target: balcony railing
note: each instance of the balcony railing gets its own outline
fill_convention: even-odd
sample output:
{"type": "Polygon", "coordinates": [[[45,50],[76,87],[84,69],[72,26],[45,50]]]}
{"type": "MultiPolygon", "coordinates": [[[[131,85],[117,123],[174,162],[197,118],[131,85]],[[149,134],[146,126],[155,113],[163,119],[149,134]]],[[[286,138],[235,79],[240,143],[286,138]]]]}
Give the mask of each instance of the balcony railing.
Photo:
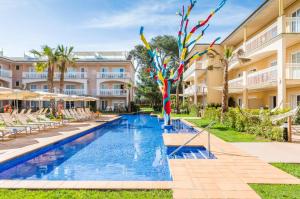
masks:
{"type": "Polygon", "coordinates": [[[286,32],[289,33],[300,33],[300,17],[287,17],[286,20],[286,32]]]}
{"type": "Polygon", "coordinates": [[[195,73],[195,70],[199,70],[203,68],[203,62],[196,62],[192,64],[183,74],[183,79],[185,79],[190,76],[194,71],[195,73]]]}
{"type": "Polygon", "coordinates": [[[231,88],[243,88],[243,77],[239,77],[228,81],[228,87],[231,88]]]}
{"type": "Polygon", "coordinates": [[[207,93],[207,89],[206,85],[202,84],[204,85],[200,85],[198,86],[194,85],[190,86],[185,89],[184,88],[183,94],[187,96],[191,96],[195,94],[195,93],[198,94],[203,94],[207,93]]]}
{"type": "Polygon", "coordinates": [[[288,63],[287,66],[286,73],[287,79],[300,79],[300,63],[288,63]]]}
{"type": "MultiPolygon", "coordinates": [[[[46,72],[40,72],[42,73],[34,72],[23,72],[22,75],[24,79],[47,79],[48,75],[48,73],[46,72]]],[[[66,78],[64,79],[86,79],[87,77],[87,73],[85,72],[67,72],[64,77],[66,78]]],[[[61,73],[58,72],[54,73],[54,78],[55,80],[59,80],[60,78],[60,74],[61,73]]]]}
{"type": "MultiPolygon", "coordinates": [[[[64,89],[63,92],[64,94],[69,95],[87,95],[87,90],[85,89],[64,89]]],[[[49,89],[30,89],[30,91],[37,92],[35,91],[40,92],[49,92],[49,89]]],[[[55,88],[54,91],[54,93],[60,93],[59,89],[55,88]]]]}
{"type": "Polygon", "coordinates": [[[123,89],[99,89],[98,94],[98,95],[103,96],[127,96],[127,90],[123,89]]]}
{"type": "Polygon", "coordinates": [[[64,89],[64,94],[71,95],[87,95],[87,90],[85,89],[64,89]]]}
{"type": "Polygon", "coordinates": [[[273,66],[273,67],[266,68],[266,69],[255,72],[252,73],[247,75],[247,87],[262,87],[277,83],[277,66],[273,66]]]}
{"type": "Polygon", "coordinates": [[[277,66],[273,66],[259,71],[248,74],[245,75],[229,81],[229,88],[232,89],[243,89],[244,87],[247,88],[258,88],[273,85],[277,83],[277,66]],[[245,77],[245,82],[244,80],[245,77]]]}
{"type": "Polygon", "coordinates": [[[129,78],[129,74],[126,72],[101,72],[97,73],[97,78],[100,79],[127,79],[129,78]]]}
{"type": "Polygon", "coordinates": [[[0,77],[7,78],[11,78],[12,76],[12,71],[3,69],[0,69],[0,77]]]}
{"type": "Polygon", "coordinates": [[[276,22],[260,33],[248,41],[246,43],[246,48],[245,50],[247,54],[258,48],[262,46],[273,39],[274,38],[278,35],[277,22],[276,22]]]}

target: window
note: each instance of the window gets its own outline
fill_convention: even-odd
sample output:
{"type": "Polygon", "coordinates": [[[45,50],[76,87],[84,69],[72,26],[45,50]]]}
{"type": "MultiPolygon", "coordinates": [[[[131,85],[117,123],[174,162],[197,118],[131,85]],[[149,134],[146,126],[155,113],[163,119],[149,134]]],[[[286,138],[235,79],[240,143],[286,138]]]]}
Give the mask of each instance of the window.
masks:
{"type": "Polygon", "coordinates": [[[37,89],[37,85],[30,85],[30,90],[36,90],[37,89]]]}
{"type": "Polygon", "coordinates": [[[248,72],[251,73],[256,72],[256,71],[255,67],[254,69],[252,69],[248,72]]]}
{"type": "Polygon", "coordinates": [[[20,68],[20,66],[18,65],[16,65],[16,70],[19,70],[20,68]]]}
{"type": "Polygon", "coordinates": [[[105,84],[101,84],[101,89],[108,89],[108,86],[105,84]]]}
{"type": "Polygon", "coordinates": [[[240,98],[238,98],[238,106],[241,107],[242,107],[242,99],[240,98]]]}
{"type": "Polygon", "coordinates": [[[29,72],[35,72],[35,67],[30,67],[29,70],[29,72]]]}
{"type": "MultiPolygon", "coordinates": [[[[300,32],[300,24],[299,20],[295,19],[297,20],[292,20],[292,25],[291,23],[292,27],[290,28],[292,28],[292,32],[296,32],[294,33],[300,32]]],[[[295,18],[299,18],[300,16],[300,9],[298,9],[298,10],[292,13],[292,17],[295,18]]]]}
{"type": "Polygon", "coordinates": [[[48,92],[48,85],[43,85],[43,87],[42,87],[44,92],[48,92]]]}
{"type": "Polygon", "coordinates": [[[15,84],[18,88],[20,85],[19,81],[16,81],[15,84]]]}
{"type": "Polygon", "coordinates": [[[102,67],[100,70],[102,73],[107,72],[108,72],[108,68],[106,67],[102,67]]]}
{"type": "Polygon", "coordinates": [[[80,73],[80,75],[82,79],[86,77],[84,76],[85,74],[85,68],[80,68],[81,75],[80,73]]]}
{"type": "Polygon", "coordinates": [[[66,101],[66,107],[67,109],[72,108],[74,108],[74,101],[66,101]]]}
{"type": "Polygon", "coordinates": [[[277,104],[277,97],[275,96],[271,96],[270,99],[271,103],[270,101],[270,108],[272,109],[276,108],[277,104]]]}
{"type": "Polygon", "coordinates": [[[291,108],[295,108],[300,105],[300,94],[295,94],[297,95],[291,95],[291,108]]]}
{"type": "Polygon", "coordinates": [[[76,88],[75,85],[66,85],[66,88],[67,90],[71,89],[75,89],[76,88]]]}
{"type": "Polygon", "coordinates": [[[271,62],[270,65],[272,67],[277,66],[277,60],[275,60],[271,62]]]}
{"type": "Polygon", "coordinates": [[[292,17],[300,17],[300,9],[296,10],[296,11],[292,13],[292,17]]]}
{"type": "Polygon", "coordinates": [[[297,53],[293,53],[292,56],[292,63],[300,63],[300,52],[295,52],[297,53]]]}

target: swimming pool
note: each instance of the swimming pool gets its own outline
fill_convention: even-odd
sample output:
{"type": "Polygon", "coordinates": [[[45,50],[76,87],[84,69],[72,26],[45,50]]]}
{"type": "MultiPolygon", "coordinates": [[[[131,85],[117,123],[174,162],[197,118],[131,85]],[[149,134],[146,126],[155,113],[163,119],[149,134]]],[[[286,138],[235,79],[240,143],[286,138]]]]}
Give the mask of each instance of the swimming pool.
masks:
{"type": "MultiPolygon", "coordinates": [[[[166,181],[171,180],[168,164],[166,147],[164,146],[162,135],[163,131],[161,127],[164,123],[156,117],[152,117],[148,115],[124,115],[119,119],[78,135],[59,142],[53,145],[38,150],[6,163],[0,165],[0,179],[15,179],[38,180],[102,180],[125,181],[166,181]]],[[[182,126],[178,124],[173,132],[179,131],[182,126]]]]}

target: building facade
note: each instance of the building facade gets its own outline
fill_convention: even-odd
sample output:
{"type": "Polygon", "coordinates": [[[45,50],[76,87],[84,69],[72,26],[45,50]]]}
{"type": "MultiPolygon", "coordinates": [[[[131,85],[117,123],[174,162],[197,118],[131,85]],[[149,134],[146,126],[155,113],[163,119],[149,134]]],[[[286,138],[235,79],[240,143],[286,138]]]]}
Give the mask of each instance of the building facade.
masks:
{"type": "MultiPolygon", "coordinates": [[[[73,95],[93,96],[98,98],[97,104],[97,108],[101,110],[112,110],[118,108],[127,106],[129,101],[133,101],[134,91],[134,84],[135,72],[134,67],[130,58],[126,52],[75,52],[74,56],[78,58],[74,67],[68,67],[66,74],[65,72],[64,94],[73,95]]],[[[36,58],[25,55],[22,57],[5,57],[0,55],[0,86],[12,88],[25,89],[33,91],[48,91],[47,76],[47,71],[41,72],[37,72],[35,69],[35,64],[38,60],[36,58]]],[[[57,69],[54,75],[54,88],[55,92],[59,92],[59,84],[60,74],[57,69]]],[[[74,102],[67,102],[65,106],[70,106],[74,104],[74,102]]]]}
{"type": "MultiPolygon", "coordinates": [[[[200,59],[192,62],[188,64],[186,69],[183,74],[184,89],[183,92],[184,97],[188,98],[190,102],[195,104],[199,104],[204,106],[208,104],[221,104],[221,92],[216,89],[222,84],[223,69],[222,65],[218,56],[211,54],[206,54],[200,59]]],[[[196,53],[196,52],[200,52],[208,48],[210,44],[196,44],[190,52],[190,56],[196,53]]],[[[221,52],[223,47],[217,44],[214,48],[217,52],[221,52]]]]}
{"type": "MultiPolygon", "coordinates": [[[[245,108],[273,108],[277,107],[284,108],[293,108],[300,104],[300,0],[267,0],[241,24],[219,45],[223,46],[230,46],[234,48],[234,55],[229,64],[229,89],[230,97],[234,100],[235,104],[245,108]]],[[[221,82],[217,90],[221,91],[223,77],[216,73],[214,78],[221,78],[221,82]]],[[[214,97],[215,93],[209,92],[205,95],[214,97]]],[[[218,49],[222,53],[222,48],[218,49]]]]}

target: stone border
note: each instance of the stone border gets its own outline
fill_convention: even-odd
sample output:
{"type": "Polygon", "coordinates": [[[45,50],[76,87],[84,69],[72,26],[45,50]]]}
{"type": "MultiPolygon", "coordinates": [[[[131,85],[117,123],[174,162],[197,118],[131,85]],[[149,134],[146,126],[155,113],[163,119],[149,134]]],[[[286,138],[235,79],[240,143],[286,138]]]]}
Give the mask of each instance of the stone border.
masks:
{"type": "Polygon", "coordinates": [[[98,190],[155,190],[153,189],[162,190],[170,190],[172,187],[172,181],[68,181],[34,180],[0,180],[0,188],[19,189],[40,189],[44,190],[59,189],[71,189],[78,190],[76,189],[93,190],[91,189],[98,190]]]}

